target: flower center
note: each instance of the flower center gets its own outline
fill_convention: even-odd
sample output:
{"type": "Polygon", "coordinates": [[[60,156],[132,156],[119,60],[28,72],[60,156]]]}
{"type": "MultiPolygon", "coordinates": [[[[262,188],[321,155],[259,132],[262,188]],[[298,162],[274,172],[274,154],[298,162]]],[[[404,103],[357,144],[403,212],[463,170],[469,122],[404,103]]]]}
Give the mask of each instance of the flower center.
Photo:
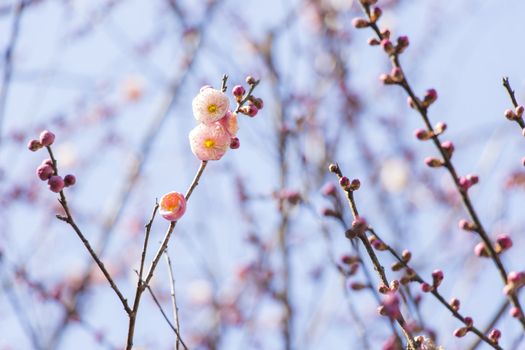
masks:
{"type": "Polygon", "coordinates": [[[215,145],[215,141],[211,139],[208,139],[204,141],[204,146],[209,149],[210,148],[211,148],[215,145]]]}
{"type": "Polygon", "coordinates": [[[214,104],[212,104],[208,106],[208,111],[211,113],[213,113],[217,111],[217,106],[214,104]]]}

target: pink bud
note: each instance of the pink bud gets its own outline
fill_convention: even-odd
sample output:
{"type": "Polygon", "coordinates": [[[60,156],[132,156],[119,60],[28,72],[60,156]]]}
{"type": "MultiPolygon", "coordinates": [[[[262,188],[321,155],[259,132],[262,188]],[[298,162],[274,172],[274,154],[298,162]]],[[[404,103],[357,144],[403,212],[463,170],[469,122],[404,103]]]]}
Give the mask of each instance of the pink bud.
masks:
{"type": "Polygon", "coordinates": [[[437,91],[434,89],[428,89],[424,97],[424,102],[427,106],[431,104],[437,100],[438,96],[437,91]]]}
{"type": "Polygon", "coordinates": [[[388,85],[395,84],[396,82],[390,75],[386,74],[381,74],[379,77],[380,80],[383,84],[388,85]]]}
{"type": "Polygon", "coordinates": [[[354,179],[350,181],[349,189],[352,191],[356,191],[360,188],[361,184],[359,179],[354,179]]]}
{"type": "Polygon", "coordinates": [[[477,257],[489,257],[489,253],[487,248],[486,247],[484,242],[480,242],[475,246],[474,251],[477,257]]]}
{"type": "Polygon", "coordinates": [[[55,135],[51,132],[47,130],[44,130],[40,135],[40,143],[44,146],[48,146],[52,145],[55,139],[55,135]]]}
{"type": "Polygon", "coordinates": [[[500,339],[501,335],[501,331],[500,331],[497,329],[492,329],[489,335],[489,338],[496,342],[500,339]]]}
{"type": "Polygon", "coordinates": [[[422,292],[427,293],[432,291],[433,289],[433,287],[427,283],[425,282],[423,282],[420,287],[421,287],[422,292]]]}
{"type": "Polygon", "coordinates": [[[46,164],[42,164],[37,168],[36,173],[40,180],[45,181],[49,180],[54,173],[54,170],[50,165],[46,164]]]}
{"type": "Polygon", "coordinates": [[[424,161],[427,166],[432,167],[439,167],[444,165],[444,162],[436,158],[432,157],[426,157],[424,161]]]}
{"type": "Polygon", "coordinates": [[[444,278],[444,274],[443,274],[442,270],[434,270],[432,273],[433,282],[433,286],[436,288],[439,286],[444,278]]]}
{"type": "Polygon", "coordinates": [[[436,135],[439,135],[443,133],[447,128],[447,124],[443,122],[438,122],[435,127],[435,131],[436,135]]]}
{"type": "Polygon", "coordinates": [[[366,221],[363,217],[358,216],[353,220],[352,225],[352,230],[358,235],[364,233],[368,227],[368,225],[366,221]]]}
{"type": "Polygon", "coordinates": [[[499,234],[496,240],[496,243],[500,246],[502,250],[506,250],[512,247],[513,243],[511,238],[507,235],[505,234],[501,234],[500,236],[499,234]]]}
{"type": "Polygon", "coordinates": [[[520,105],[517,107],[516,108],[516,114],[518,117],[522,117],[522,116],[524,112],[524,106],[520,105]]]}
{"type": "Polygon", "coordinates": [[[515,307],[511,308],[509,312],[512,317],[516,318],[520,318],[522,315],[522,314],[519,309],[518,307],[515,307]]]}
{"type": "Polygon", "coordinates": [[[362,18],[354,18],[352,21],[352,25],[356,28],[365,28],[369,26],[370,24],[366,19],[362,18]]]}
{"type": "Polygon", "coordinates": [[[455,337],[462,337],[466,335],[468,331],[468,327],[463,327],[456,329],[453,333],[455,337]]]}
{"type": "Polygon", "coordinates": [[[475,224],[464,219],[461,219],[458,223],[459,228],[464,230],[467,231],[475,231],[476,227],[475,224]]]}
{"type": "Polygon", "coordinates": [[[473,185],[477,184],[479,182],[479,178],[478,175],[469,174],[469,175],[466,176],[466,177],[471,183],[473,185]]]}
{"type": "Polygon", "coordinates": [[[245,114],[251,117],[252,117],[256,116],[258,112],[258,108],[252,103],[250,103],[246,106],[246,112],[245,114]]]}
{"type": "Polygon", "coordinates": [[[70,174],[69,174],[64,177],[64,179],[65,187],[69,187],[74,185],[76,182],[76,177],[74,175],[70,174]]]}
{"type": "Polygon", "coordinates": [[[382,46],[384,51],[389,55],[394,54],[395,50],[395,49],[391,41],[387,39],[383,39],[381,42],[381,46],[382,46]]]}
{"type": "Polygon", "coordinates": [[[232,149],[238,149],[240,146],[240,142],[238,138],[237,137],[233,137],[231,138],[230,147],[232,149]]]}
{"type": "Polygon", "coordinates": [[[185,212],[186,208],[186,200],[184,195],[180,193],[176,192],[169,192],[161,197],[159,204],[159,212],[166,220],[173,221],[177,221],[182,217],[185,212]]]}
{"type": "Polygon", "coordinates": [[[61,176],[55,175],[53,176],[51,176],[48,181],[48,186],[51,191],[57,193],[61,191],[64,187],[65,186],[64,181],[61,176]]]}
{"type": "Polygon", "coordinates": [[[514,120],[518,119],[518,118],[514,111],[510,109],[506,109],[504,113],[505,117],[509,120],[514,120]]]}
{"type": "Polygon", "coordinates": [[[470,327],[473,325],[473,320],[472,318],[467,316],[467,317],[464,318],[465,324],[470,327]]]}
{"type": "Polygon", "coordinates": [[[264,105],[264,101],[260,98],[254,98],[253,101],[253,103],[257,108],[259,110],[263,109],[264,105]]]}
{"type": "Polygon", "coordinates": [[[34,152],[38,150],[44,146],[38,141],[33,139],[34,140],[30,140],[27,147],[28,147],[29,150],[34,152]]]}
{"type": "Polygon", "coordinates": [[[325,196],[332,196],[336,194],[336,186],[332,183],[326,183],[323,187],[321,191],[321,193],[325,196]]]}
{"type": "Polygon", "coordinates": [[[441,146],[450,159],[454,151],[454,144],[450,141],[444,141],[441,145],[441,146]]]}
{"type": "Polygon", "coordinates": [[[232,93],[234,97],[238,100],[241,100],[245,93],[245,91],[244,87],[240,85],[237,85],[232,88],[232,93]]]}
{"type": "Polygon", "coordinates": [[[368,44],[371,46],[375,46],[380,45],[380,41],[378,39],[374,38],[369,38],[368,40],[368,44]]]}
{"type": "Polygon", "coordinates": [[[462,177],[459,178],[458,183],[461,190],[465,192],[473,185],[471,181],[467,178],[462,176],[462,177]]]}
{"type": "Polygon", "coordinates": [[[430,135],[429,134],[426,130],[422,129],[417,129],[416,131],[415,129],[414,136],[419,140],[423,140],[421,141],[428,140],[430,135]]]}
{"type": "Polygon", "coordinates": [[[452,308],[456,311],[458,311],[460,307],[460,302],[457,298],[453,298],[450,302],[451,303],[449,303],[452,308]]]}
{"type": "Polygon", "coordinates": [[[350,183],[349,179],[345,176],[344,176],[340,178],[339,183],[342,188],[346,189],[350,184],[350,183]]]}
{"type": "Polygon", "coordinates": [[[402,53],[409,45],[409,40],[407,36],[399,36],[397,40],[397,51],[398,53],[402,53]]]}

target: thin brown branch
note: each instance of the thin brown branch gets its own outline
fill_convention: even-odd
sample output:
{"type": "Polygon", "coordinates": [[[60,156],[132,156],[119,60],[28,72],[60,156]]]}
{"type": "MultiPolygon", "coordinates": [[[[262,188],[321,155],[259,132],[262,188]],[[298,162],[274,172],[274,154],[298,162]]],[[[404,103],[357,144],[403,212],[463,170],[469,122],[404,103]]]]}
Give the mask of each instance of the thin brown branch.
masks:
{"type": "MultiPolygon", "coordinates": [[[[459,176],[450,158],[442,146],[438,135],[432,127],[428,114],[428,107],[421,102],[414,92],[404,73],[399,60],[399,54],[395,49],[389,56],[392,66],[400,70],[402,78],[399,84],[411,99],[415,109],[418,111],[428,131],[431,135],[432,141],[443,158],[443,165],[450,174],[467,212],[476,227],[476,231],[485,245],[491,259],[494,263],[504,284],[507,282],[507,272],[499,256],[496,252],[487,232],[481,222],[470,198],[468,192],[461,188],[459,176]]],[[[376,22],[372,20],[371,13],[371,6],[365,3],[361,2],[362,7],[370,22],[369,26],[376,34],[379,41],[388,40],[388,38],[379,28],[376,22]]],[[[519,315],[518,319],[525,331],[525,316],[523,309],[515,291],[508,295],[509,300],[519,311],[519,315]]]]}
{"type": "MultiPolygon", "coordinates": [[[[170,291],[172,306],[172,311],[176,326],[176,328],[179,333],[181,332],[180,327],[178,308],[175,289],[175,282],[172,264],[171,265],[171,260],[168,253],[168,247],[164,252],[165,259],[167,264],[170,284],[170,291]]],[[[180,337],[177,337],[175,348],[177,350],[179,350],[180,346],[180,337]]]]}
{"type": "MultiPolygon", "coordinates": [[[[95,262],[105,277],[123,305],[124,309],[128,315],[132,312],[126,299],[117,286],[104,264],[94,250],[89,242],[76,223],[70,211],[64,191],[62,189],[59,194],[59,202],[64,210],[65,216],[57,215],[57,218],[65,222],[71,226],[84,245],[95,262]]],[[[50,146],[46,146],[48,152],[53,164],[52,165],[55,175],[58,175],[57,162],[50,146]]]]}
{"type": "MultiPolygon", "coordinates": [[[[514,107],[514,108],[518,108],[519,105],[515,96],[515,92],[514,91],[511,87],[508,77],[503,77],[502,81],[505,88],[511,100],[514,107]]],[[[522,117],[520,115],[518,118],[514,119],[523,131],[524,128],[525,130],[525,123],[522,117]]]]}

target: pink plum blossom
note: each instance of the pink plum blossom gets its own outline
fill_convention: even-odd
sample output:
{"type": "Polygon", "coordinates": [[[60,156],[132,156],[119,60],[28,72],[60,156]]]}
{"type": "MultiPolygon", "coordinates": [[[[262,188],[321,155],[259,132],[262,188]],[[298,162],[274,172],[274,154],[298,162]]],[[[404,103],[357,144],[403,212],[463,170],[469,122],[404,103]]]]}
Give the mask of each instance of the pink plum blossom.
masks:
{"type": "Polygon", "coordinates": [[[228,132],[224,129],[220,123],[215,123],[210,125],[202,124],[197,125],[189,134],[190,146],[192,151],[198,159],[203,161],[214,160],[219,160],[226,152],[230,146],[230,142],[231,138],[228,132]]]}
{"type": "Polygon", "coordinates": [[[220,119],[219,122],[223,127],[230,135],[231,137],[235,137],[239,129],[237,118],[237,114],[230,111],[227,111],[223,118],[220,119]]]}
{"type": "Polygon", "coordinates": [[[226,94],[219,90],[211,88],[207,88],[200,91],[200,92],[193,100],[192,105],[194,117],[201,123],[207,124],[211,124],[221,119],[225,115],[229,108],[229,100],[226,94]]]}

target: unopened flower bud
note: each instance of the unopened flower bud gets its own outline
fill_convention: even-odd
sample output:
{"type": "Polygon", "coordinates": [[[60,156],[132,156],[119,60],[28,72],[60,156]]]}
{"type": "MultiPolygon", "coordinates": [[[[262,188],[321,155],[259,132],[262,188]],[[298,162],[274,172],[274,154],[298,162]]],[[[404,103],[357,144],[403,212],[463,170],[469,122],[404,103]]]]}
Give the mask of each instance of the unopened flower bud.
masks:
{"type": "Polygon", "coordinates": [[[350,180],[345,176],[344,176],[339,179],[339,183],[342,188],[346,190],[349,186],[350,184],[350,180]]]}
{"type": "Polygon", "coordinates": [[[381,37],[384,39],[389,39],[391,34],[390,30],[388,29],[386,29],[381,32],[381,37]]]}
{"type": "Polygon", "coordinates": [[[515,318],[519,318],[522,317],[522,313],[520,311],[518,307],[512,307],[509,312],[510,315],[515,318]]]}
{"type": "Polygon", "coordinates": [[[454,298],[450,301],[449,305],[456,311],[458,311],[460,308],[460,303],[459,299],[455,298],[454,298]]]}
{"type": "Polygon", "coordinates": [[[364,289],[368,287],[367,285],[360,282],[354,282],[350,284],[350,288],[355,291],[363,290],[364,289]]]}
{"type": "Polygon", "coordinates": [[[517,120],[518,118],[518,117],[513,110],[509,109],[506,109],[504,113],[505,117],[509,120],[517,120]]]}
{"type": "Polygon", "coordinates": [[[253,102],[253,103],[257,108],[259,110],[263,109],[264,105],[264,101],[260,98],[254,98],[252,102],[253,102]]]}
{"type": "Polygon", "coordinates": [[[352,21],[352,25],[356,28],[360,29],[361,28],[365,28],[369,26],[370,24],[370,22],[363,18],[354,18],[352,21]]]}
{"type": "Polygon", "coordinates": [[[380,41],[378,39],[374,38],[369,38],[368,40],[368,44],[371,46],[375,46],[380,45],[380,41]]]}
{"type": "Polygon", "coordinates": [[[386,74],[381,74],[379,77],[380,81],[384,84],[387,85],[391,85],[396,83],[396,82],[390,75],[386,74]]]}
{"type": "Polygon", "coordinates": [[[509,235],[503,234],[501,234],[497,236],[496,240],[495,249],[496,253],[502,253],[502,252],[511,248],[513,244],[512,240],[509,235]]]}
{"type": "Polygon", "coordinates": [[[238,101],[242,100],[243,97],[245,93],[245,91],[244,87],[240,85],[237,85],[232,88],[232,93],[236,100],[238,101]]]}
{"type": "Polygon", "coordinates": [[[427,166],[435,168],[436,167],[440,167],[444,165],[444,163],[443,161],[433,157],[426,157],[424,161],[427,166]]]}
{"type": "Polygon", "coordinates": [[[477,257],[490,257],[489,252],[484,242],[480,242],[475,246],[474,251],[477,257]]]}
{"type": "Polygon", "coordinates": [[[64,187],[65,186],[64,181],[61,176],[55,175],[53,176],[51,176],[48,181],[48,186],[51,191],[57,193],[61,191],[64,187]]]}
{"type": "Polygon", "coordinates": [[[37,168],[36,173],[40,180],[45,181],[49,180],[50,178],[54,173],[54,169],[50,165],[46,164],[42,164],[37,168]]]}
{"type": "Polygon", "coordinates": [[[425,282],[423,282],[420,287],[421,287],[421,291],[425,293],[428,293],[432,291],[433,289],[433,287],[427,283],[425,282]]]}
{"type": "Polygon", "coordinates": [[[433,287],[436,288],[440,285],[444,278],[444,274],[443,274],[442,270],[434,270],[432,273],[433,283],[433,287]]]}
{"type": "Polygon", "coordinates": [[[442,134],[447,128],[447,124],[443,122],[439,122],[435,125],[434,130],[435,134],[438,135],[442,134]]]}
{"type": "Polygon", "coordinates": [[[44,146],[37,140],[36,140],[32,139],[34,140],[30,140],[27,147],[28,147],[29,150],[34,152],[42,148],[44,146]]]}
{"type": "Polygon", "coordinates": [[[467,316],[467,317],[464,318],[465,324],[469,327],[471,327],[473,324],[474,323],[472,318],[467,316]]]}
{"type": "Polygon", "coordinates": [[[64,177],[64,181],[65,187],[69,187],[74,185],[76,182],[76,177],[74,175],[70,174],[69,174],[64,177]]]}
{"type": "Polygon", "coordinates": [[[398,54],[401,54],[409,45],[409,40],[407,36],[399,36],[397,40],[397,45],[396,49],[398,54]]]}
{"type": "Polygon", "coordinates": [[[417,139],[423,141],[427,140],[431,138],[431,132],[430,134],[427,130],[421,129],[417,129],[416,131],[415,129],[414,135],[417,139]]]}
{"type": "Polygon", "coordinates": [[[375,22],[380,18],[382,14],[382,10],[378,7],[374,7],[371,12],[370,16],[372,21],[375,22]]]}
{"type": "Polygon", "coordinates": [[[426,107],[430,106],[433,103],[437,100],[438,94],[437,96],[437,91],[434,89],[428,89],[426,93],[423,100],[423,106],[426,107]]]}
{"type": "Polygon", "coordinates": [[[499,339],[500,339],[501,335],[501,331],[500,331],[497,329],[492,329],[490,333],[489,334],[489,338],[497,344],[499,339]]]}
{"type": "Polygon", "coordinates": [[[232,137],[230,143],[230,148],[233,149],[238,149],[240,146],[240,142],[238,138],[236,137],[232,137]]]}
{"type": "Polygon", "coordinates": [[[408,250],[404,250],[402,253],[402,258],[403,262],[408,263],[410,261],[411,257],[411,252],[408,250]]]}
{"type": "Polygon", "coordinates": [[[246,82],[248,85],[252,85],[256,84],[257,80],[252,76],[248,76],[247,78],[246,76],[246,82]]]}
{"type": "Polygon", "coordinates": [[[520,118],[521,118],[524,112],[524,106],[520,105],[515,109],[516,115],[520,118]]]}
{"type": "Polygon", "coordinates": [[[55,139],[55,136],[51,131],[45,130],[40,134],[40,143],[44,146],[46,147],[52,145],[55,139]]]}
{"type": "Polygon", "coordinates": [[[387,39],[384,39],[381,41],[381,45],[384,51],[389,55],[391,55],[395,53],[395,49],[394,46],[391,41],[387,39]]]}
{"type": "Polygon", "coordinates": [[[352,230],[358,235],[360,235],[364,233],[368,227],[368,225],[366,221],[363,217],[358,216],[353,220],[352,225],[352,230]]]}
{"type": "Polygon", "coordinates": [[[450,141],[444,141],[441,145],[446,154],[449,159],[451,158],[454,151],[454,144],[450,141]]]}
{"type": "Polygon", "coordinates": [[[458,223],[459,228],[466,231],[474,231],[476,230],[476,226],[475,224],[464,219],[461,219],[458,223]]]}
{"type": "Polygon", "coordinates": [[[398,67],[393,67],[395,68],[392,68],[390,75],[393,80],[397,83],[399,83],[403,81],[404,77],[402,70],[398,67]]]}
{"type": "Polygon", "coordinates": [[[339,168],[338,167],[337,165],[332,163],[332,164],[329,165],[329,171],[332,173],[337,173],[339,168]]]}
{"type": "Polygon", "coordinates": [[[469,330],[469,328],[467,327],[463,327],[456,329],[453,333],[455,337],[462,337],[466,335],[469,330]]]}
{"type": "Polygon", "coordinates": [[[359,179],[354,179],[350,182],[349,189],[352,191],[357,191],[360,187],[361,184],[359,179]]]}

